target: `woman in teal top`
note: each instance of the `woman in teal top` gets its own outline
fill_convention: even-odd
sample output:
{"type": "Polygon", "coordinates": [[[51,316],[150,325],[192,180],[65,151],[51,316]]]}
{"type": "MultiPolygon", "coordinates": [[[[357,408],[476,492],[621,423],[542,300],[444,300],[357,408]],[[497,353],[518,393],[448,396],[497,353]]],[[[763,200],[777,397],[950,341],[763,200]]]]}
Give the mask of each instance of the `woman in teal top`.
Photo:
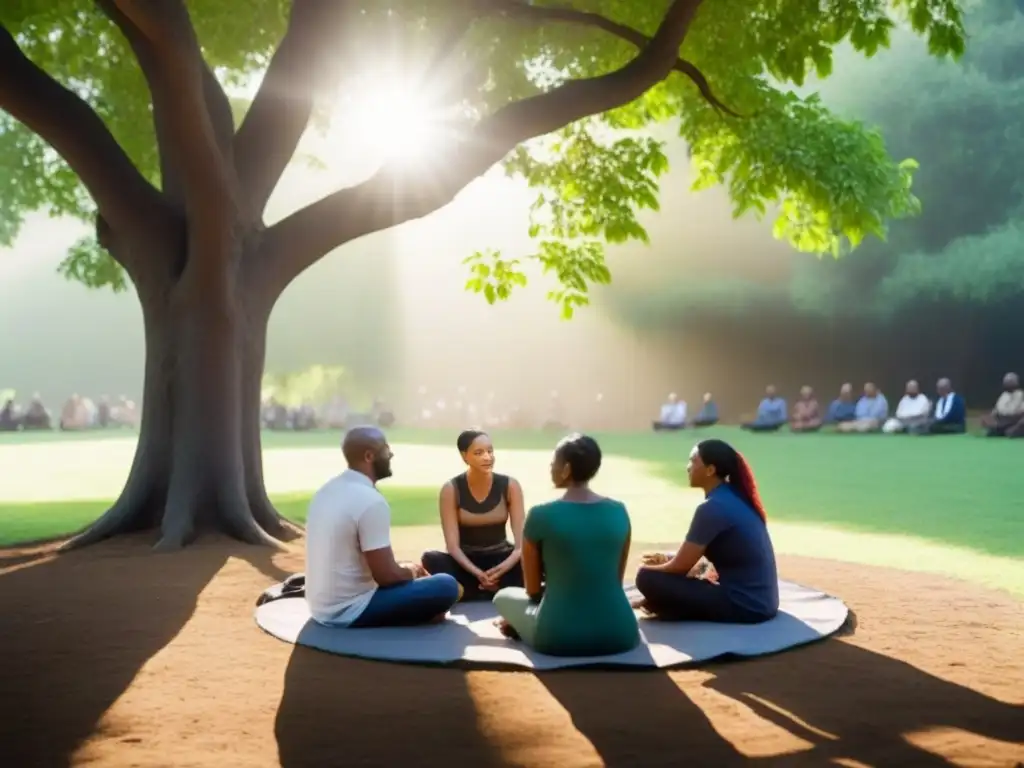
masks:
{"type": "Polygon", "coordinates": [[[535,506],[529,511],[524,525],[521,561],[525,587],[502,588],[492,600],[500,616],[499,626],[506,635],[520,640],[545,654],[560,656],[585,656],[608,655],[629,651],[641,642],[636,616],[624,591],[622,582],[630,545],[631,525],[625,505],[592,492],[588,485],[598,471],[602,459],[599,446],[591,437],[575,434],[564,439],[557,445],[551,467],[553,485],[566,491],[560,500],[535,506]]]}

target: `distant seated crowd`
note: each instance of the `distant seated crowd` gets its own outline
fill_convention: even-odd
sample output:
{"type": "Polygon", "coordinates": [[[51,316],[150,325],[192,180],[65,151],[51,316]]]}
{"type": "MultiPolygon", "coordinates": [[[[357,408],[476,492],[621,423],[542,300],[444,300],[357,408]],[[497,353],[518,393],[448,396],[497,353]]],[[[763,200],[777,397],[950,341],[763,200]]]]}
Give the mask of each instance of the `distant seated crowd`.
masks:
{"type": "MultiPolygon", "coordinates": [[[[867,382],[859,399],[854,397],[852,384],[842,385],[838,396],[823,413],[812,387],[804,385],[791,410],[773,386],[769,385],[753,419],[742,424],[743,429],[754,432],[775,432],[787,427],[794,433],[817,432],[828,426],[842,433],[870,433],[930,435],[962,434],[967,431],[968,418],[965,400],[954,389],[949,378],[937,381],[934,401],[922,393],[917,380],[908,381],[903,395],[893,413],[885,396],[874,383],[867,382]]],[[[981,425],[988,437],[1024,438],[1024,394],[1018,374],[1010,372],[1003,377],[1003,390],[991,411],[981,416],[981,425]]],[[[658,432],[713,425],[718,422],[718,409],[710,393],[705,394],[702,408],[695,419],[688,421],[686,404],[673,393],[662,407],[659,418],[652,426],[658,432]]]]}
{"type": "Polygon", "coordinates": [[[305,431],[322,428],[333,429],[348,429],[358,426],[375,425],[387,428],[393,425],[395,420],[394,413],[379,399],[375,400],[369,411],[364,413],[351,410],[345,398],[337,395],[319,408],[308,401],[296,406],[289,406],[270,396],[263,401],[261,408],[261,424],[264,429],[275,431],[305,431]]]}
{"type": "MultiPolygon", "coordinates": [[[[137,427],[139,417],[137,405],[125,396],[121,396],[116,404],[111,404],[106,396],[100,397],[97,403],[90,398],[74,394],[64,403],[57,426],[63,431],[77,431],[118,427],[137,427]]],[[[0,432],[53,430],[54,424],[50,411],[43,402],[40,395],[36,393],[25,408],[21,408],[13,398],[8,398],[0,410],[0,432]]]]}

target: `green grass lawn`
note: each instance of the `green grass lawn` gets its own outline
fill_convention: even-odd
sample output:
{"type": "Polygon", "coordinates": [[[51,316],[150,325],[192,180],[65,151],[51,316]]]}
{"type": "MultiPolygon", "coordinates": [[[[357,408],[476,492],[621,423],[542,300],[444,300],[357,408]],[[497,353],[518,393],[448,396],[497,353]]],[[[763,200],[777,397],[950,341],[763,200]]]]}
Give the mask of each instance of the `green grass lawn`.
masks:
{"type": "MultiPolygon", "coordinates": [[[[927,437],[858,435],[731,435],[727,437],[747,455],[756,473],[770,516],[777,521],[823,524],[865,532],[902,534],[968,548],[994,555],[1024,557],[1024,444],[969,436],[927,437]]],[[[686,484],[685,474],[678,461],[662,460],[658,472],[675,482],[686,484]]]]}
{"type": "MultiPolygon", "coordinates": [[[[0,547],[15,545],[22,542],[51,538],[79,530],[98,518],[111,504],[107,501],[33,502],[18,504],[11,504],[0,501],[0,547]]],[[[385,487],[381,487],[391,506],[393,526],[425,525],[436,521],[438,517],[436,505],[437,490],[429,488],[385,487]]],[[[305,523],[311,493],[272,494],[272,499],[281,514],[294,521],[305,523]]]]}
{"type": "MultiPolygon", "coordinates": [[[[993,580],[1009,568],[1024,591],[1024,443],[965,436],[925,438],[871,435],[752,435],[728,427],[701,433],[726,438],[744,452],[754,467],[781,550],[965,574],[982,566],[993,580]]],[[[46,476],[45,498],[19,499],[0,482],[0,545],[61,535],[81,528],[104,511],[124,475],[131,448],[125,433],[113,433],[91,443],[82,435],[0,435],[0,477],[41,471],[52,452],[54,470],[46,476]],[[82,478],[66,480],[55,456],[65,463],[88,459],[117,476],[105,482],[106,496],[81,497],[74,487],[82,478]],[[118,458],[103,459],[105,450],[118,458]]],[[[627,499],[645,541],[678,541],[698,498],[686,486],[685,463],[696,436],[693,432],[661,435],[613,433],[597,435],[606,455],[606,466],[598,481],[601,491],[627,499]]],[[[460,469],[452,431],[393,430],[388,435],[396,451],[395,477],[380,485],[392,505],[395,526],[435,525],[437,487],[460,469]]],[[[304,434],[267,434],[264,440],[269,492],[282,513],[302,522],[310,495],[319,483],[340,469],[337,432],[304,434]]],[[[552,495],[546,475],[548,456],[557,436],[511,430],[494,435],[501,466],[521,479],[530,504],[552,495]]]]}

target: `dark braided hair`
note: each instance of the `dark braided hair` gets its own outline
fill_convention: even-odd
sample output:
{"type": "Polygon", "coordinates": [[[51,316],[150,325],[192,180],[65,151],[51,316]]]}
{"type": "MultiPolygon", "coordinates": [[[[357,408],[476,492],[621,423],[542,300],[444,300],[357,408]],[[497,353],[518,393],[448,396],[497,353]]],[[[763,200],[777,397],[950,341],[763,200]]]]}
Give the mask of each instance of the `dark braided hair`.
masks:
{"type": "Polygon", "coordinates": [[[742,454],[724,441],[717,439],[707,439],[697,444],[697,452],[705,466],[714,467],[716,476],[728,485],[759,514],[762,520],[766,521],[766,514],[751,467],[742,454]]]}

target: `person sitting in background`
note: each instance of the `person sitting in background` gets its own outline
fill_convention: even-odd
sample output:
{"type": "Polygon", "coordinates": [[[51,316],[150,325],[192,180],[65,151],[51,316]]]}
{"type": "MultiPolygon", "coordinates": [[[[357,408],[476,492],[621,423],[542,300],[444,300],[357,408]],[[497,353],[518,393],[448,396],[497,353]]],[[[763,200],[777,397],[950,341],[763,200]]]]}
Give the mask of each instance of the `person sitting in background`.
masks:
{"type": "Polygon", "coordinates": [[[138,425],[139,421],[138,409],[136,403],[122,394],[118,399],[118,404],[111,409],[111,420],[116,426],[134,428],[138,425]]]}
{"type": "Polygon", "coordinates": [[[52,422],[50,413],[43,403],[39,393],[35,393],[32,398],[28,407],[22,419],[22,428],[25,430],[48,430],[52,428],[52,422]]]}
{"type": "Polygon", "coordinates": [[[492,602],[500,617],[498,625],[504,635],[518,639],[542,653],[561,656],[592,656],[624,653],[640,643],[639,625],[622,585],[631,539],[631,522],[624,503],[598,495],[588,487],[600,468],[602,453],[595,439],[577,433],[558,442],[551,465],[551,477],[555,487],[564,491],[562,498],[531,508],[524,527],[523,566],[525,588],[510,587],[499,591],[492,602]]]}
{"type": "Polygon", "coordinates": [[[772,384],[765,389],[766,396],[759,405],[755,420],[741,425],[743,429],[756,432],[778,431],[787,421],[787,407],[784,399],[777,396],[776,389],[772,384]]]}
{"type": "Polygon", "coordinates": [[[491,599],[498,589],[508,586],[522,586],[523,578],[520,564],[524,518],[524,501],[521,486],[514,478],[494,472],[494,449],[490,437],[483,431],[469,430],[461,433],[457,440],[457,447],[468,470],[446,483],[441,490],[439,500],[441,522],[447,551],[428,551],[422,555],[422,566],[431,574],[447,573],[454,577],[463,589],[463,600],[491,599]],[[511,528],[514,545],[507,540],[506,525],[511,528]]]}
{"type": "Polygon", "coordinates": [[[269,430],[282,431],[289,429],[290,424],[289,415],[287,407],[272,395],[266,402],[262,411],[262,418],[264,427],[269,430]]]}
{"type": "Polygon", "coordinates": [[[915,380],[911,380],[906,383],[905,394],[899,401],[894,417],[887,420],[882,427],[884,433],[891,434],[910,431],[912,432],[927,427],[930,419],[931,402],[920,390],[918,382],[915,380]]]}
{"type": "Polygon", "coordinates": [[[5,403],[2,409],[0,409],[0,431],[10,432],[19,430],[21,422],[19,411],[13,398],[9,398],[5,403]]]}
{"type": "Polygon", "coordinates": [[[111,409],[108,396],[102,395],[99,400],[97,406],[97,426],[104,429],[110,426],[111,420],[111,409]]]}
{"type": "Polygon", "coordinates": [[[655,431],[673,431],[685,428],[687,412],[687,406],[685,402],[679,399],[676,393],[671,393],[668,397],[667,402],[662,406],[659,419],[652,424],[655,431]]]}
{"type": "Polygon", "coordinates": [[[852,384],[845,383],[841,386],[839,396],[830,404],[825,417],[825,424],[837,425],[855,420],[856,405],[852,393],[852,384]]]}
{"type": "Polygon", "coordinates": [[[1024,391],[1021,387],[1019,378],[1016,373],[1010,372],[1003,377],[1003,391],[1000,395],[991,413],[983,417],[981,421],[982,425],[986,430],[986,435],[990,437],[1001,437],[1006,436],[1008,432],[1024,424],[1024,391]]]}
{"type": "Polygon", "coordinates": [[[80,397],[80,416],[84,424],[84,429],[93,429],[97,427],[98,419],[98,408],[93,400],[87,396],[80,397]]]}
{"type": "Polygon", "coordinates": [[[878,431],[888,418],[889,408],[885,397],[871,381],[864,385],[864,394],[856,403],[853,420],[839,423],[836,429],[845,433],[864,433],[878,431]]]}
{"type": "Polygon", "coordinates": [[[707,427],[715,425],[719,420],[719,412],[717,404],[714,401],[711,393],[705,393],[703,397],[701,409],[692,423],[694,427],[707,427]]]}
{"type": "Polygon", "coordinates": [[[385,402],[382,398],[376,398],[373,402],[371,409],[371,415],[374,423],[382,428],[387,429],[394,425],[396,420],[394,412],[385,402]]]}
{"type": "Polygon", "coordinates": [[[966,430],[966,406],[962,397],[953,391],[950,379],[942,378],[937,383],[937,390],[938,396],[936,401],[932,420],[922,428],[913,431],[923,434],[939,435],[944,434],[963,434],[966,430]]]}
{"type": "Polygon", "coordinates": [[[743,456],[727,443],[713,439],[699,442],[691,453],[687,469],[690,487],[702,489],[706,499],[697,507],[685,540],[673,556],[657,553],[644,556],[644,564],[637,572],[635,584],[642,597],[633,605],[663,619],[753,624],[771,620],[779,610],[779,586],[774,548],[766,524],[766,515],[751,469],[743,456]],[[699,568],[703,560],[711,564],[705,571],[699,568]]]}
{"type": "Polygon", "coordinates": [[[822,423],[819,404],[813,393],[813,389],[809,386],[803,386],[800,391],[800,396],[794,404],[790,424],[791,430],[796,433],[802,433],[815,432],[821,429],[822,423]]]}
{"type": "Polygon", "coordinates": [[[414,625],[443,620],[447,612],[459,599],[461,588],[450,574],[428,575],[419,564],[400,564],[395,561],[390,539],[390,506],[376,487],[376,483],[391,476],[392,452],[383,433],[377,427],[358,427],[346,433],[341,447],[348,468],[321,488],[310,502],[306,527],[306,598],[313,620],[324,626],[353,628],[414,625]]]}
{"type": "Polygon", "coordinates": [[[317,428],[317,414],[316,410],[310,402],[304,401],[301,405],[296,408],[291,415],[292,428],[297,431],[309,431],[317,428]]]}
{"type": "Polygon", "coordinates": [[[76,393],[71,396],[66,402],[62,410],[60,419],[59,426],[62,431],[76,431],[85,430],[89,428],[88,412],[81,396],[76,393]]]}

